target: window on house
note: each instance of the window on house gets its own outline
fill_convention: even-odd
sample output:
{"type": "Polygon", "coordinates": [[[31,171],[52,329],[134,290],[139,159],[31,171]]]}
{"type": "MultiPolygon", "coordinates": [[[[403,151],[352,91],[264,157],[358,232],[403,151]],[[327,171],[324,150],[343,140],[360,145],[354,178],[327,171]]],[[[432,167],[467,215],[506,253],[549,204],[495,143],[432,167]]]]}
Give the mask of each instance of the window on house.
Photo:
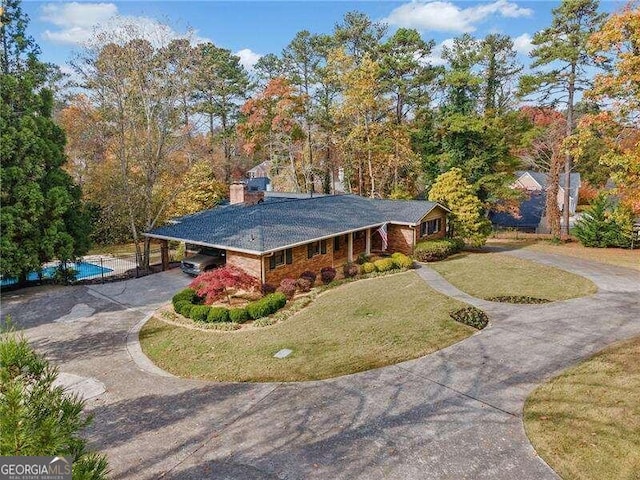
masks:
{"type": "Polygon", "coordinates": [[[287,264],[292,264],[292,249],[288,249],[284,250],[281,250],[274,253],[270,258],[270,269],[274,269],[280,266],[287,264]]]}
{"type": "Polygon", "coordinates": [[[441,218],[430,220],[421,223],[420,232],[420,236],[426,236],[434,234],[440,232],[441,226],[441,218]]]}
{"type": "Polygon", "coordinates": [[[365,236],[365,231],[356,231],[355,234],[354,239],[356,240],[363,239],[365,236]]]}
{"type": "Polygon", "coordinates": [[[319,254],[327,254],[327,244],[326,240],[321,240],[323,241],[318,241],[308,244],[308,257],[309,259],[319,254]]]}
{"type": "Polygon", "coordinates": [[[341,247],[341,239],[338,235],[338,237],[334,237],[333,242],[333,250],[335,251],[339,251],[341,247]]]}

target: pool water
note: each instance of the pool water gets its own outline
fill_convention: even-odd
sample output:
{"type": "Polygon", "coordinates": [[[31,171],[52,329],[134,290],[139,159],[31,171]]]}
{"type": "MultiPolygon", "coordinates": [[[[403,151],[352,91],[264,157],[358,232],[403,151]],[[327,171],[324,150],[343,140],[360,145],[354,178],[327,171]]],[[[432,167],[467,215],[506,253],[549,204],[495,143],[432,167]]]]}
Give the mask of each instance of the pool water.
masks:
{"type": "MultiPolygon", "coordinates": [[[[86,262],[68,263],[69,268],[75,269],[77,273],[76,278],[81,279],[114,271],[112,269],[86,262]]],[[[57,267],[53,266],[43,268],[42,275],[43,278],[52,278],[55,273],[57,267]]],[[[0,283],[1,286],[11,285],[17,283],[17,279],[13,278],[3,278],[0,283]]],[[[30,272],[27,277],[27,281],[35,281],[39,280],[37,272],[30,272]]]]}

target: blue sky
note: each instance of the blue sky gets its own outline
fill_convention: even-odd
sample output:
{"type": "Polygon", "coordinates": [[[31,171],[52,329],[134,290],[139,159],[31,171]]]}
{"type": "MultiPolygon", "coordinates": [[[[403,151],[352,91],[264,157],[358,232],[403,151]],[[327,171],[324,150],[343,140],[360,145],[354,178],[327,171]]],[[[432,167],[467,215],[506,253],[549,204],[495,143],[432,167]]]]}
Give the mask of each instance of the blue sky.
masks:
{"type": "MultiPolygon", "coordinates": [[[[188,28],[193,28],[198,39],[211,41],[238,54],[248,69],[262,54],[279,53],[299,30],[306,29],[314,33],[330,33],[346,12],[356,10],[366,13],[373,19],[388,23],[390,33],[399,27],[417,28],[425,39],[433,39],[440,45],[465,31],[479,37],[495,32],[511,35],[524,61],[528,50],[531,36],[550,23],[552,10],[559,2],[539,1],[496,0],[480,2],[472,1],[418,1],[406,2],[372,1],[296,1],[260,1],[208,2],[188,1],[64,2],[56,1],[43,2],[25,1],[22,9],[31,17],[30,32],[42,48],[42,59],[62,65],[71,58],[72,52],[91,36],[95,25],[102,25],[104,29],[123,21],[152,26],[159,22],[166,24],[171,28],[166,30],[168,36],[182,36],[188,28]]],[[[602,11],[612,11],[617,9],[624,3],[611,1],[602,4],[602,11]]],[[[432,62],[438,63],[438,47],[432,62]]]]}

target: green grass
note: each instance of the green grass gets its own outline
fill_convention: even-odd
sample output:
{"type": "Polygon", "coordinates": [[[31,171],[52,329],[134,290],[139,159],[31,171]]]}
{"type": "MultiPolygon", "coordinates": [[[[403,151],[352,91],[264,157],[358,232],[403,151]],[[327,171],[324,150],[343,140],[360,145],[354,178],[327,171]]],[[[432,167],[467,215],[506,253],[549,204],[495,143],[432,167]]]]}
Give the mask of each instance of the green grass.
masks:
{"type": "Polygon", "coordinates": [[[631,341],[609,348],[587,361],[569,370],[535,390],[527,400],[524,412],[525,427],[529,438],[540,456],[565,480],[578,479],[582,480],[619,479],[636,480],[640,478],[640,361],[640,337],[631,341]]]}
{"type": "Polygon", "coordinates": [[[432,290],[414,271],[354,282],[327,291],[318,297],[311,305],[287,320],[273,326],[232,332],[202,331],[170,325],[155,317],[143,327],[140,336],[143,351],[160,367],[178,376],[223,381],[297,381],[329,378],[379,367],[422,356],[450,345],[472,334],[476,330],[451,320],[449,313],[466,305],[432,290]],[[287,359],[276,359],[272,356],[282,348],[292,348],[293,352],[287,359]]]}
{"type": "Polygon", "coordinates": [[[585,278],[554,267],[543,265],[535,262],[495,253],[464,253],[428,265],[461,290],[477,298],[487,298],[502,296],[527,296],[554,301],[578,297],[595,293],[597,289],[594,283],[585,278]]]}

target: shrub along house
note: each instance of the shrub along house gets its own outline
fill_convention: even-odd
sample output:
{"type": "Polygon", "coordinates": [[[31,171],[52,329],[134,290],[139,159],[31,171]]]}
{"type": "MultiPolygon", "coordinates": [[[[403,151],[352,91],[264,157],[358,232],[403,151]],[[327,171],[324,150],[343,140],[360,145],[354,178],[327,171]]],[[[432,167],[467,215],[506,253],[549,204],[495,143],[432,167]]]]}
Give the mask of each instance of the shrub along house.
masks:
{"type": "MultiPolygon", "coordinates": [[[[310,197],[298,195],[272,194],[247,190],[246,184],[231,184],[230,204],[178,218],[166,225],[145,233],[147,237],[160,241],[163,252],[167,251],[168,241],[179,241],[212,249],[225,250],[226,264],[238,267],[266,283],[278,284],[283,278],[297,278],[306,270],[319,271],[322,267],[331,266],[337,268],[356,259],[361,254],[376,252],[400,252],[411,254],[418,240],[444,237],[447,227],[447,209],[438,203],[425,201],[368,199],[354,195],[327,195],[310,197]]],[[[166,252],[163,256],[163,265],[169,263],[166,252]]]]}

